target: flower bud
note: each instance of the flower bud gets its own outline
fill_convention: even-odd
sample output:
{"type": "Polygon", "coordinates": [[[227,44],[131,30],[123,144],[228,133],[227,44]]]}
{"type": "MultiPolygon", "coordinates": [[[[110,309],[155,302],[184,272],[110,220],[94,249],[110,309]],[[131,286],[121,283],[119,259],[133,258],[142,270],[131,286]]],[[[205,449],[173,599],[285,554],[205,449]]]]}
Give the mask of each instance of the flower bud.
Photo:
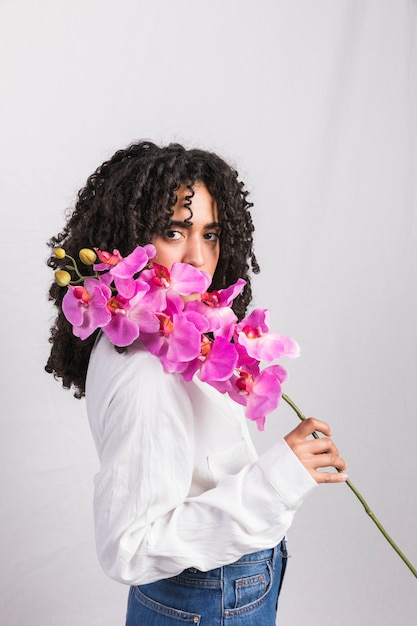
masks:
{"type": "Polygon", "coordinates": [[[96,262],[97,257],[96,253],[91,249],[87,248],[84,248],[79,251],[79,257],[82,263],[86,265],[92,265],[96,262]]]}
{"type": "Polygon", "coordinates": [[[66,253],[64,249],[60,247],[58,249],[57,247],[54,251],[55,256],[60,259],[64,259],[66,255],[66,253]]]}
{"type": "Polygon", "coordinates": [[[67,271],[63,270],[57,270],[54,274],[56,283],[61,287],[65,287],[70,283],[71,279],[71,275],[67,271]]]}

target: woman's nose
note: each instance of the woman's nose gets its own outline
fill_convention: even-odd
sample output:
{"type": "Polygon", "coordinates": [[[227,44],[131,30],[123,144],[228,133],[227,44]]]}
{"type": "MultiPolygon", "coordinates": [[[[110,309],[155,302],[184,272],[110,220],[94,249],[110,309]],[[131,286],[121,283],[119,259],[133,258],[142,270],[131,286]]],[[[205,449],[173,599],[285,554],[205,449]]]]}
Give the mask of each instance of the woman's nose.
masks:
{"type": "Polygon", "coordinates": [[[186,248],[184,253],[183,262],[194,266],[198,268],[204,266],[204,257],[202,243],[200,239],[190,238],[187,243],[186,248]]]}

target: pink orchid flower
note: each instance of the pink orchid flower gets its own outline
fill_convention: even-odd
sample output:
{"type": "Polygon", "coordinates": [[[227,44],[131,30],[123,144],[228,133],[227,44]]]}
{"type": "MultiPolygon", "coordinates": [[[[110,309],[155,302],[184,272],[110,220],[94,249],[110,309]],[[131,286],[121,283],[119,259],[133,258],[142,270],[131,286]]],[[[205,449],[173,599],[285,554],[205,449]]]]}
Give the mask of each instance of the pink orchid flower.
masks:
{"type": "Polygon", "coordinates": [[[195,373],[199,371],[198,377],[202,382],[219,381],[226,381],[231,377],[238,361],[238,355],[235,346],[223,337],[219,336],[214,339],[214,341],[210,341],[204,334],[201,338],[200,353],[197,358],[192,361],[182,373],[183,378],[188,381],[192,379],[195,373]]]}
{"type": "Polygon", "coordinates": [[[101,262],[93,266],[100,276],[84,278],[84,286],[69,286],[62,303],[63,313],[72,325],[74,335],[84,340],[100,327],[114,345],[129,346],[140,336],[147,350],[160,358],[166,372],[180,373],[187,382],[197,374],[200,380],[211,385],[245,407],[245,416],[256,422],[258,429],[263,430],[266,416],[277,407],[282,395],[281,384],[287,379],[286,371],[279,365],[271,365],[261,370],[261,362],[270,362],[283,356],[292,357],[299,356],[299,347],[293,339],[269,332],[269,310],[257,309],[239,323],[232,309],[233,301],[244,287],[245,281],[241,279],[226,289],[207,292],[211,279],[210,275],[188,264],[174,263],[170,271],[166,267],[154,262],[148,267],[149,262],[155,257],[155,247],[151,244],[135,248],[125,259],[116,248],[112,253],[94,249],[101,262]]]}
{"type": "Polygon", "coordinates": [[[217,336],[213,342],[209,342],[209,346],[205,346],[205,357],[200,370],[199,377],[202,382],[207,382],[211,380],[227,380],[232,375],[237,363],[238,355],[234,345],[222,336],[217,336]]]}
{"type": "Polygon", "coordinates": [[[84,286],[75,286],[69,285],[68,290],[65,295],[62,302],[62,309],[65,316],[73,326],[73,334],[83,340],[89,337],[97,328],[106,326],[111,318],[111,314],[107,307],[107,302],[111,296],[111,290],[106,284],[94,278],[87,278],[84,283],[84,286]]]}
{"type": "Polygon", "coordinates": [[[153,262],[151,270],[143,270],[139,280],[145,281],[149,286],[149,291],[147,295],[147,300],[151,309],[158,311],[163,311],[167,305],[167,294],[169,294],[172,300],[176,300],[179,302],[178,298],[182,296],[187,296],[195,293],[200,294],[206,291],[211,281],[211,276],[207,273],[199,270],[191,265],[177,262],[173,264],[170,273],[166,267],[153,262]]]}
{"type": "Polygon", "coordinates": [[[255,309],[249,316],[236,325],[235,332],[236,339],[240,344],[244,346],[248,354],[259,361],[270,362],[283,356],[294,358],[299,355],[299,346],[295,341],[288,337],[269,332],[269,310],[265,309],[255,309]]]}
{"type": "Polygon", "coordinates": [[[126,298],[131,298],[139,291],[148,291],[149,286],[141,280],[135,280],[134,276],[143,270],[151,259],[156,255],[156,249],[151,243],[143,247],[137,246],[132,253],[122,259],[110,269],[109,273],[114,279],[115,285],[117,290],[120,295],[126,298]]]}
{"type": "Polygon", "coordinates": [[[246,406],[245,415],[251,420],[256,422],[258,430],[263,430],[266,416],[277,408],[282,395],[281,383],[285,381],[287,377],[286,370],[279,365],[272,365],[257,373],[242,369],[235,381],[235,385],[233,389],[229,391],[229,395],[236,401],[246,406]]]}
{"type": "Polygon", "coordinates": [[[112,267],[119,263],[123,259],[118,249],[114,249],[112,253],[106,251],[102,251],[98,248],[94,248],[94,252],[95,251],[101,263],[97,264],[94,264],[94,271],[104,271],[108,270],[112,267]]]}
{"type": "Polygon", "coordinates": [[[189,302],[185,305],[187,310],[194,310],[205,316],[210,321],[210,332],[213,332],[214,336],[222,336],[229,340],[233,335],[234,325],[237,319],[231,307],[234,299],[242,290],[246,283],[243,279],[239,279],[236,283],[227,288],[222,290],[202,293],[201,300],[189,302]]]}
{"type": "Polygon", "coordinates": [[[202,301],[208,305],[215,308],[222,307],[230,307],[236,297],[242,290],[246,283],[246,281],[240,278],[237,281],[237,282],[227,288],[217,291],[207,292],[202,295],[202,301]]]}
{"type": "Polygon", "coordinates": [[[111,321],[102,329],[113,344],[121,347],[130,345],[134,340],[138,338],[141,332],[156,333],[159,328],[159,322],[152,311],[150,311],[144,302],[143,297],[146,292],[138,291],[134,297],[129,299],[124,297],[119,294],[110,298],[107,303],[107,307],[111,314],[111,321]]]}
{"type": "MultiPolygon", "coordinates": [[[[151,244],[143,246],[137,246],[132,253],[125,257],[121,256],[120,252],[116,249],[113,250],[113,254],[94,248],[95,252],[102,263],[93,265],[96,271],[107,271],[108,275],[105,281],[109,284],[113,279],[118,293],[125,298],[131,298],[139,291],[146,291],[150,288],[142,281],[135,281],[134,276],[140,272],[156,254],[156,248],[151,244]]],[[[104,274],[100,277],[104,279],[104,274]]]]}
{"type": "Polygon", "coordinates": [[[130,319],[129,315],[130,305],[128,300],[121,295],[111,296],[107,303],[107,307],[112,316],[107,325],[103,327],[103,331],[114,345],[122,347],[130,345],[139,335],[139,326],[135,321],[130,319]]]}
{"type": "Polygon", "coordinates": [[[193,321],[189,320],[185,314],[176,310],[175,303],[171,302],[169,308],[164,312],[155,312],[154,315],[159,324],[159,328],[158,332],[142,332],[141,337],[143,343],[148,350],[153,354],[159,357],[166,371],[171,372],[182,372],[187,366],[187,364],[198,356],[200,352],[200,343],[201,333],[193,321]]]}
{"type": "Polygon", "coordinates": [[[206,291],[211,282],[211,276],[206,272],[199,270],[193,266],[185,263],[176,262],[172,265],[170,275],[170,282],[169,287],[180,295],[185,296],[195,293],[200,294],[206,291]]]}

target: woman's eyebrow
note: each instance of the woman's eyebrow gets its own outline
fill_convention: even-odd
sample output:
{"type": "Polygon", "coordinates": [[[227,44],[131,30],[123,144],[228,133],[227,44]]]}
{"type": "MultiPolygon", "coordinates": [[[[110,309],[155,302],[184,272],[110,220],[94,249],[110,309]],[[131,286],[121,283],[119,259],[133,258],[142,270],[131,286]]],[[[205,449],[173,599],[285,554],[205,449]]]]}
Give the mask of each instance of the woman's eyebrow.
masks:
{"type": "Polygon", "coordinates": [[[189,228],[192,226],[192,222],[187,221],[175,220],[171,220],[169,224],[169,228],[176,227],[185,228],[189,228]]]}
{"type": "MultiPolygon", "coordinates": [[[[193,224],[193,223],[189,221],[171,220],[169,227],[170,228],[174,227],[189,228],[194,225],[193,224]]],[[[220,230],[221,226],[219,222],[212,222],[205,225],[204,224],[204,229],[214,229],[216,228],[220,230]]]]}

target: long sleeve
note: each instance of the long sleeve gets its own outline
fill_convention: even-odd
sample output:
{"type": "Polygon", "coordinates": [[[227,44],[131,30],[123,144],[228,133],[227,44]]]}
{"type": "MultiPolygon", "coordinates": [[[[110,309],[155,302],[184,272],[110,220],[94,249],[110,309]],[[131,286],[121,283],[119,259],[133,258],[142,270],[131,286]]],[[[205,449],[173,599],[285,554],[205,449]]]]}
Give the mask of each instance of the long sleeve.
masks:
{"type": "Polygon", "coordinates": [[[95,496],[94,500],[97,549],[100,563],[109,576],[127,584],[143,584],[175,575],[191,565],[205,571],[234,561],[244,554],[276,545],[286,533],[303,498],[316,484],[283,440],[276,442],[269,451],[257,459],[252,453],[241,422],[231,410],[224,396],[211,389],[207,397],[192,383],[185,383],[179,375],[164,373],[159,361],[139,345],[132,346],[126,354],[118,354],[104,337],[98,342],[91,359],[87,382],[87,407],[90,423],[100,460],[100,469],[95,479],[95,496]]]}

